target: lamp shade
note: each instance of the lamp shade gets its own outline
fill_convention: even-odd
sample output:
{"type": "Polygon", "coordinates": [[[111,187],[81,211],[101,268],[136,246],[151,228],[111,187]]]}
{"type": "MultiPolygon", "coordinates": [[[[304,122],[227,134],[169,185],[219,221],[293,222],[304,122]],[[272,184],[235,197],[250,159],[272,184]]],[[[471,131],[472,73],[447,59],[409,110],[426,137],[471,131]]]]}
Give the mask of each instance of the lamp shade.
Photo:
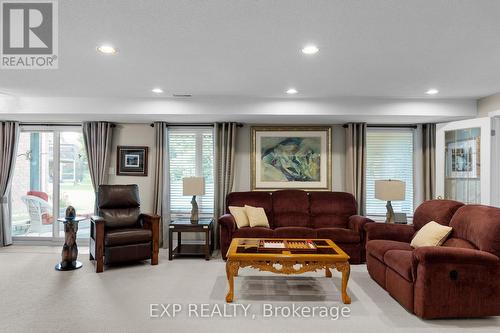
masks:
{"type": "Polygon", "coordinates": [[[205,193],[205,186],[204,177],[185,177],[187,178],[183,178],[183,195],[185,196],[189,196],[204,195],[205,193]]]}
{"type": "Polygon", "coordinates": [[[381,200],[386,201],[390,201],[405,200],[405,182],[397,180],[375,180],[375,198],[381,200]]]}

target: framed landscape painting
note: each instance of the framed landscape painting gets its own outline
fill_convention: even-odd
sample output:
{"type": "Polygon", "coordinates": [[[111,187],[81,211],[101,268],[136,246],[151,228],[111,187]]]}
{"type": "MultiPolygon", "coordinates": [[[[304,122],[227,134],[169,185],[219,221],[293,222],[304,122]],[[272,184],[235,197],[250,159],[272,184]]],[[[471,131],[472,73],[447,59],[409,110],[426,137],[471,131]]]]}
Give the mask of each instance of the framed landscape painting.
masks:
{"type": "Polygon", "coordinates": [[[253,126],[252,131],[252,143],[251,174],[252,190],[298,189],[311,190],[331,190],[331,127],[307,126],[283,126],[275,127],[253,126]]]}
{"type": "Polygon", "coordinates": [[[117,165],[116,174],[122,176],[147,176],[148,172],[148,147],[144,146],[117,146],[117,165]]]}

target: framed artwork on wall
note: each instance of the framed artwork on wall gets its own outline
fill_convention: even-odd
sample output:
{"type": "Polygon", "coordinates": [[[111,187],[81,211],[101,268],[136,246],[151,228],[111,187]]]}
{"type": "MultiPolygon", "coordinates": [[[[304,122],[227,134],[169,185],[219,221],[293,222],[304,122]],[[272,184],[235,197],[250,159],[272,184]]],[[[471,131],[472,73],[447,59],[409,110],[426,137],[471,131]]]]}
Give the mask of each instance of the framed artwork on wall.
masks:
{"type": "Polygon", "coordinates": [[[300,189],[309,190],[331,190],[331,127],[317,126],[252,126],[252,133],[251,176],[252,190],[300,189]]]}
{"type": "Polygon", "coordinates": [[[126,176],[148,176],[148,147],[144,146],[117,146],[117,165],[116,174],[126,176]]]}
{"type": "Polygon", "coordinates": [[[447,178],[478,178],[480,175],[480,137],[479,137],[473,139],[451,142],[447,144],[446,151],[447,178]]]}

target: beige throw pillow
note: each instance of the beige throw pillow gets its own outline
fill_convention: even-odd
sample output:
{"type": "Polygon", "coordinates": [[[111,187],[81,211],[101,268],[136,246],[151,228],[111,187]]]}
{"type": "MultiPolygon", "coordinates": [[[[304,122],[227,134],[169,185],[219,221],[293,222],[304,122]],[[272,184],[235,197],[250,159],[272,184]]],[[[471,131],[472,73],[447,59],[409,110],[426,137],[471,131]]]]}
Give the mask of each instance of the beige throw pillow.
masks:
{"type": "Polygon", "coordinates": [[[246,205],[245,204],[245,208],[247,216],[249,221],[250,227],[265,227],[270,228],[269,223],[264,209],[260,207],[254,207],[246,205]]]}
{"type": "Polygon", "coordinates": [[[414,237],[411,242],[411,247],[416,248],[426,246],[438,246],[442,245],[452,231],[452,227],[444,226],[439,224],[434,221],[431,221],[425,225],[418,231],[414,237]]]}
{"type": "Polygon", "coordinates": [[[232,214],[234,218],[238,228],[247,227],[250,225],[249,222],[246,212],[245,207],[229,206],[229,210],[231,214],[232,214]]]}

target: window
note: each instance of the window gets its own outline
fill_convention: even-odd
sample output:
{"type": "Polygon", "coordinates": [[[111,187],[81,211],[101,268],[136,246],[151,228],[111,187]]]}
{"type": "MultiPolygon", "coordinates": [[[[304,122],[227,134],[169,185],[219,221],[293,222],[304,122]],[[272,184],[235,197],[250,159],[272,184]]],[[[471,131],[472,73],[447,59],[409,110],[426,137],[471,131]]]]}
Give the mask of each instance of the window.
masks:
{"type": "Polygon", "coordinates": [[[205,177],[205,195],[197,197],[200,215],[212,216],[214,203],[214,153],[213,130],[212,128],[199,127],[195,128],[183,127],[171,127],[169,131],[168,139],[169,151],[170,175],[170,205],[171,213],[175,215],[189,215],[191,211],[191,196],[183,196],[183,186],[182,181],[183,177],[201,176],[205,177]]]}
{"type": "MultiPolygon", "coordinates": [[[[80,127],[46,127],[41,128],[23,126],[21,130],[16,161],[11,190],[12,236],[18,239],[55,239],[64,237],[64,227],[62,223],[57,223],[57,218],[64,216],[67,205],[74,206],[78,215],[83,216],[89,216],[93,214],[95,196],[90,177],[87,158],[80,127]]],[[[89,238],[89,221],[85,220],[79,223],[78,237],[89,238]]]]}
{"type": "Polygon", "coordinates": [[[413,212],[413,201],[414,197],[413,180],[413,173],[414,165],[413,158],[414,146],[413,141],[414,133],[414,129],[396,129],[370,128],[367,130],[366,181],[366,214],[374,216],[380,215],[382,216],[386,214],[386,202],[375,199],[375,180],[391,179],[404,181],[406,185],[405,201],[393,201],[392,203],[395,212],[402,212],[412,216],[413,212]]]}

